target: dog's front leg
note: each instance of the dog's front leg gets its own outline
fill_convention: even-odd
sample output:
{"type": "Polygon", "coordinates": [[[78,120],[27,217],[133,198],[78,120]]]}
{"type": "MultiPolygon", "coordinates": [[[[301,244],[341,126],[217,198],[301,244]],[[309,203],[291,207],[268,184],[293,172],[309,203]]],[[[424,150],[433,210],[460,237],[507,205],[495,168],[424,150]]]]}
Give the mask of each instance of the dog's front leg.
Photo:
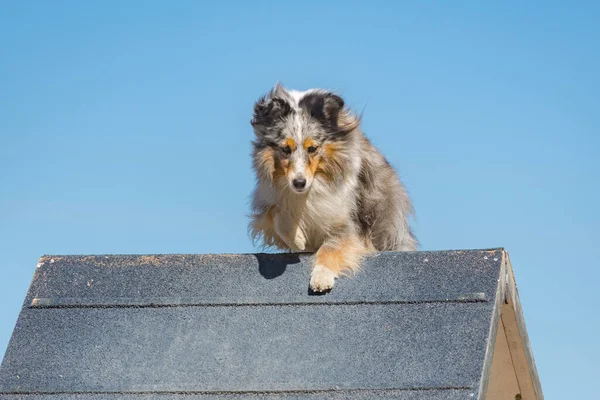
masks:
{"type": "Polygon", "coordinates": [[[310,279],[310,287],[313,292],[324,292],[329,290],[333,287],[335,279],[339,276],[358,269],[359,268],[362,257],[370,251],[362,240],[357,236],[353,234],[345,236],[335,237],[327,239],[316,253],[313,267],[310,279]]]}
{"type": "Polygon", "coordinates": [[[299,226],[298,222],[291,218],[288,214],[275,211],[274,216],[274,224],[275,230],[278,235],[288,246],[288,247],[294,251],[304,251],[306,247],[306,239],[302,230],[299,226]]]}

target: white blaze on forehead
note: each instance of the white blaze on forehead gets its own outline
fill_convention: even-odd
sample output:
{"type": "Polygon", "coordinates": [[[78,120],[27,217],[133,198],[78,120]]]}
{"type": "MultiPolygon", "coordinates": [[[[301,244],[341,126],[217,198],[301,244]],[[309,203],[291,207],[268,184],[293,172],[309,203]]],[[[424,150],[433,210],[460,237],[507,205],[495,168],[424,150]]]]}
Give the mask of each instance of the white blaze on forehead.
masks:
{"type": "Polygon", "coordinates": [[[302,147],[303,139],[303,133],[304,129],[303,128],[303,120],[302,116],[298,113],[294,113],[293,115],[292,130],[291,134],[298,148],[302,147]]]}

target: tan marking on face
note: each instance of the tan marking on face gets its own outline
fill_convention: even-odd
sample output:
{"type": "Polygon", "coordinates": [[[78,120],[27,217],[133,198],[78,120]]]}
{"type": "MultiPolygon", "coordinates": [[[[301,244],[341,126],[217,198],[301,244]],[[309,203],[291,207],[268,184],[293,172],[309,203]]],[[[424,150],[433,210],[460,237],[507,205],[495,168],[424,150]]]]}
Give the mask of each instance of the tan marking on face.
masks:
{"type": "Polygon", "coordinates": [[[294,173],[293,162],[288,159],[280,159],[279,162],[279,177],[285,177],[289,179],[291,179],[291,175],[294,173]]]}
{"type": "Polygon", "coordinates": [[[336,176],[341,173],[341,168],[340,163],[336,160],[336,156],[338,148],[337,144],[331,143],[327,143],[322,148],[322,158],[320,156],[314,173],[320,173],[326,180],[330,182],[334,180],[336,176]]]}
{"type": "Polygon", "coordinates": [[[295,150],[296,146],[296,145],[295,141],[291,138],[287,138],[283,147],[288,146],[293,150],[295,150]]]}
{"type": "Polygon", "coordinates": [[[303,147],[304,145],[304,149],[307,149],[312,146],[317,147],[317,145],[312,138],[307,138],[304,142],[303,147]]]}
{"type": "MultiPolygon", "coordinates": [[[[317,171],[320,160],[321,157],[315,153],[308,153],[309,158],[309,162],[305,168],[305,173],[307,177],[312,178],[317,171]]],[[[308,150],[311,146],[316,147],[318,146],[316,142],[311,138],[306,138],[303,144],[304,150],[308,150]]]]}
{"type": "Polygon", "coordinates": [[[309,157],[310,161],[307,165],[306,170],[306,174],[310,176],[312,178],[316,173],[320,163],[320,156],[312,156],[312,155],[309,157]]]}
{"type": "Polygon", "coordinates": [[[282,178],[285,178],[287,173],[288,167],[288,161],[284,159],[280,159],[276,157],[274,157],[274,170],[272,176],[273,176],[272,181],[278,185],[282,183],[282,178]]]}

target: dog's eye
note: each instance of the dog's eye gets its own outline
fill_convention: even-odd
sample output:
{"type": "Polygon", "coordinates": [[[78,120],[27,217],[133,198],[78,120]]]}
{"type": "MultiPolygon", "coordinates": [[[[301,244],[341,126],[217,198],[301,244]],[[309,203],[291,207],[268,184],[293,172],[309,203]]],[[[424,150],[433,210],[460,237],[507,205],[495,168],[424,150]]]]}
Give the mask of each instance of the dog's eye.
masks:
{"type": "Polygon", "coordinates": [[[313,146],[311,146],[307,148],[307,152],[310,153],[314,153],[317,149],[317,147],[313,146]]]}
{"type": "Polygon", "coordinates": [[[286,154],[291,154],[292,151],[290,146],[286,146],[282,148],[282,151],[286,154]]]}

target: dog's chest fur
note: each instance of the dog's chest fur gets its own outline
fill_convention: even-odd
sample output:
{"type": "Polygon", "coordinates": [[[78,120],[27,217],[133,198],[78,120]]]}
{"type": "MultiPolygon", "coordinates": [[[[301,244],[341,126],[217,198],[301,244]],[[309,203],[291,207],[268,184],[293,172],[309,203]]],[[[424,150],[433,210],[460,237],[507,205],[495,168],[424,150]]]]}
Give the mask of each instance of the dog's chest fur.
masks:
{"type": "Polygon", "coordinates": [[[340,229],[348,226],[348,222],[352,217],[353,209],[355,202],[351,199],[355,196],[356,180],[350,179],[345,181],[332,190],[332,186],[323,182],[318,177],[313,184],[311,190],[305,195],[300,195],[286,191],[277,194],[277,206],[280,212],[284,213],[304,232],[307,242],[305,251],[312,252],[317,250],[328,236],[340,229]]]}

